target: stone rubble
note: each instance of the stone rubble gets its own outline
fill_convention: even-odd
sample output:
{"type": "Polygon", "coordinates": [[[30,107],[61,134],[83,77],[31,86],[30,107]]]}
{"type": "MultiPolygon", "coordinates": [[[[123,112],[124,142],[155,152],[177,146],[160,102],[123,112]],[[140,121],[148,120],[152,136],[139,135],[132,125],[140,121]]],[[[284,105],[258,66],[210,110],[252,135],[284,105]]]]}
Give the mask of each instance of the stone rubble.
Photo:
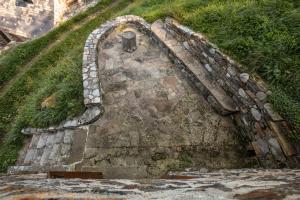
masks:
{"type": "Polygon", "coordinates": [[[243,83],[247,83],[250,77],[248,73],[241,73],[240,75],[240,79],[243,83]]]}

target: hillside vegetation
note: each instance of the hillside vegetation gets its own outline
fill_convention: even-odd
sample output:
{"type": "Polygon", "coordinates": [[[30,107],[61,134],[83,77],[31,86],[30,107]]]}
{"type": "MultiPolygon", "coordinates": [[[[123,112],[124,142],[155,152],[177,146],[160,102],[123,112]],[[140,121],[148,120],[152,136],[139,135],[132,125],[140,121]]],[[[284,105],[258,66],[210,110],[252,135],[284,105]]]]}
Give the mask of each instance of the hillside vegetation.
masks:
{"type": "Polygon", "coordinates": [[[110,18],[125,14],[135,14],[143,17],[150,22],[170,15],[194,30],[202,32],[228,54],[245,66],[245,70],[253,73],[257,73],[265,79],[273,93],[271,100],[278,111],[293,123],[295,127],[300,127],[300,10],[298,1],[294,0],[163,0],[102,0],[96,6],[66,22],[43,37],[23,44],[0,56],[0,170],[5,170],[16,161],[18,151],[22,145],[23,137],[20,132],[21,128],[29,126],[38,127],[44,127],[58,123],[65,119],[79,114],[84,110],[82,90],[81,72],[83,45],[89,33],[110,18]],[[48,108],[41,108],[41,104],[49,95],[55,99],[55,104],[48,108]]]}

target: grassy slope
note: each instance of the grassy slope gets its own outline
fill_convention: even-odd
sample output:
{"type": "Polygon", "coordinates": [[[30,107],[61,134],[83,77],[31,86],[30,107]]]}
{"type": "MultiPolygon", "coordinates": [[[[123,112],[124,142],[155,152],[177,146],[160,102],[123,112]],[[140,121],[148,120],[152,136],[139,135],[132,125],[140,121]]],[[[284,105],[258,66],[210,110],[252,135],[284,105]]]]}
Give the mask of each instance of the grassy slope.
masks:
{"type": "MultiPolygon", "coordinates": [[[[90,32],[110,17],[125,14],[134,14],[141,15],[150,22],[165,16],[172,16],[195,30],[203,32],[215,43],[230,55],[241,62],[249,71],[256,72],[266,79],[272,88],[273,94],[271,98],[276,108],[296,125],[300,126],[300,86],[299,51],[300,41],[299,37],[300,11],[296,1],[288,0],[281,0],[275,1],[267,0],[178,0],[122,0],[118,6],[106,12],[79,29],[71,33],[57,45],[52,48],[31,66],[30,70],[19,79],[0,100],[0,138],[4,138],[0,150],[0,170],[4,170],[16,160],[18,150],[22,143],[22,136],[19,129],[28,126],[46,126],[57,123],[69,116],[73,116],[83,111],[82,94],[81,71],[81,61],[84,42],[90,32]],[[54,93],[58,101],[54,108],[41,110],[40,105],[43,99],[54,93]],[[131,2],[130,7],[125,6],[131,2]]],[[[40,39],[21,45],[0,57],[0,87],[15,75],[19,69],[32,59],[35,55],[54,41],[58,39],[60,35],[92,13],[108,5],[111,0],[105,0],[89,11],[74,18],[40,39]]]]}
{"type": "Polygon", "coordinates": [[[38,54],[49,45],[55,41],[60,38],[61,34],[68,32],[72,28],[78,23],[82,22],[92,14],[96,13],[97,11],[101,10],[107,6],[112,1],[104,0],[103,2],[91,8],[86,12],[81,13],[72,18],[50,32],[43,37],[31,41],[24,44],[19,45],[10,52],[7,52],[5,56],[0,56],[0,90],[2,85],[12,78],[18,71],[21,68],[38,54]]]}
{"type": "MultiPolygon", "coordinates": [[[[84,110],[82,88],[81,68],[82,62],[82,53],[84,44],[87,37],[92,31],[119,11],[126,7],[130,0],[123,0],[112,8],[105,12],[100,14],[94,19],[90,20],[87,24],[72,32],[63,40],[52,48],[38,60],[32,64],[31,68],[18,80],[0,100],[0,136],[3,141],[0,147],[0,171],[4,170],[16,160],[18,151],[22,145],[23,137],[20,132],[21,128],[28,126],[43,127],[60,122],[68,117],[77,115],[84,110]],[[53,108],[42,110],[40,104],[47,96],[55,94],[57,105],[53,108]]],[[[37,40],[25,44],[9,52],[1,57],[1,60],[11,60],[11,65],[16,58],[16,62],[20,63],[24,55],[20,54],[16,56],[19,52],[23,52],[29,56],[33,54],[24,50],[39,46],[45,46],[40,49],[47,47],[48,40],[56,40],[48,36],[53,34],[52,32],[37,40]],[[43,45],[36,45],[36,43],[42,43],[43,45]]],[[[87,16],[94,11],[107,7],[113,0],[104,0],[95,8],[89,10],[86,14],[87,16]]],[[[65,24],[72,26],[77,24],[78,20],[73,20],[65,24]]],[[[64,32],[65,27],[54,30],[54,32],[64,32]]]]}

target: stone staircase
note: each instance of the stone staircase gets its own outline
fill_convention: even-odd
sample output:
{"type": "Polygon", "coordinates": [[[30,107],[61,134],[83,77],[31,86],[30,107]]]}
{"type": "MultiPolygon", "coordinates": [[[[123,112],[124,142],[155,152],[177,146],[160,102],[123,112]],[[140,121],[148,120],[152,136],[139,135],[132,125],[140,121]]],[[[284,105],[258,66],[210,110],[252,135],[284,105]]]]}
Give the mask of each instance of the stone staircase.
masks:
{"type": "Polygon", "coordinates": [[[71,170],[73,165],[81,160],[83,155],[84,143],[75,140],[80,140],[85,139],[86,134],[86,130],[76,129],[66,129],[51,133],[49,132],[45,132],[38,134],[34,134],[29,145],[25,151],[20,157],[16,165],[9,168],[8,172],[11,173],[41,172],[47,172],[50,170],[71,170]]]}

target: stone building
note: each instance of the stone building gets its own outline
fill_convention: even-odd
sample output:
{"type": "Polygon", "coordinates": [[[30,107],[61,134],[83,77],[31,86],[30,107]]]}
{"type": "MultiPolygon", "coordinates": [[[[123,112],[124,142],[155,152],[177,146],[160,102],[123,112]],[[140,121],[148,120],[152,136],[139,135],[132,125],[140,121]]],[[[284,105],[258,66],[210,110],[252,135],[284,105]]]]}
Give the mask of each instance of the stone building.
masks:
{"type": "Polygon", "coordinates": [[[11,34],[27,38],[30,38],[41,35],[47,32],[57,24],[63,20],[66,15],[71,15],[70,13],[78,12],[82,6],[83,8],[88,2],[85,0],[0,0],[0,29],[11,34]]]}

